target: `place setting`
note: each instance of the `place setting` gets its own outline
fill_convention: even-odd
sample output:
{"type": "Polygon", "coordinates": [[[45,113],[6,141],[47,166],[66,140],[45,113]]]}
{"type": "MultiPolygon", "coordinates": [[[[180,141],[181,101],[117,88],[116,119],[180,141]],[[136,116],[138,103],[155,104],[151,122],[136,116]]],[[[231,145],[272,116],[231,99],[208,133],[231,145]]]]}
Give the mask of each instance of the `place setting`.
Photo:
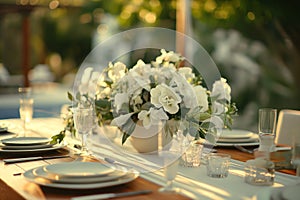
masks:
{"type": "Polygon", "coordinates": [[[136,179],[140,174],[136,171],[131,169],[129,170],[123,167],[115,167],[98,162],[86,162],[74,161],[72,162],[65,162],[47,165],[42,166],[31,169],[27,171],[23,174],[24,178],[29,181],[37,184],[42,186],[65,189],[89,189],[109,187],[124,184],[132,181],[136,179]]]}
{"type": "Polygon", "coordinates": [[[43,137],[11,137],[13,138],[9,138],[1,140],[0,147],[0,153],[31,153],[36,152],[34,153],[47,151],[60,149],[60,148],[64,147],[64,144],[55,144],[51,143],[51,138],[43,137]]]}
{"type": "Polygon", "coordinates": [[[259,145],[259,135],[252,132],[247,130],[238,129],[234,129],[228,130],[230,129],[224,129],[220,135],[215,145],[218,146],[237,146],[235,145],[244,146],[254,146],[259,145]]]}

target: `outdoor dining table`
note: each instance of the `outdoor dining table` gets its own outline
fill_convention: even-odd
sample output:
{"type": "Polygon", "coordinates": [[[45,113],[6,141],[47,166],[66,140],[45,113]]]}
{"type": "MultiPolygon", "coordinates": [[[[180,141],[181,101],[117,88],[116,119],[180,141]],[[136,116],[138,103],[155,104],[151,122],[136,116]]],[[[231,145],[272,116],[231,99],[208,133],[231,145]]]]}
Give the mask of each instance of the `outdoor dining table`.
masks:
{"type": "MultiPolygon", "coordinates": [[[[275,172],[275,183],[271,186],[258,186],[250,185],[244,182],[244,172],[243,165],[245,161],[255,158],[253,154],[243,152],[231,147],[216,147],[217,152],[227,153],[231,155],[231,163],[228,178],[211,178],[206,175],[206,169],[204,163],[197,167],[189,167],[179,166],[177,176],[174,183],[175,187],[181,188],[183,192],[179,194],[171,193],[162,193],[157,190],[165,184],[164,174],[162,170],[145,173],[141,173],[139,177],[131,182],[117,186],[86,190],[82,189],[61,189],[42,186],[28,181],[21,175],[28,170],[40,166],[63,162],[71,162],[75,160],[99,162],[106,162],[98,158],[92,157],[80,157],[69,153],[74,150],[72,145],[64,148],[43,153],[42,156],[61,155],[71,155],[70,157],[53,159],[32,161],[10,164],[5,164],[3,159],[23,156],[17,154],[0,152],[0,200],[10,199],[14,200],[23,199],[69,199],[73,197],[78,196],[107,193],[116,193],[143,190],[152,190],[150,194],[125,197],[121,199],[180,199],[178,200],[188,199],[264,199],[274,188],[297,184],[297,180],[294,169],[285,169],[275,172]]],[[[35,136],[43,136],[50,137],[56,134],[64,128],[61,119],[57,118],[35,118],[30,125],[30,135],[35,136]]],[[[20,119],[6,119],[0,120],[0,124],[8,124],[9,128],[20,131],[21,123],[20,119]]],[[[9,137],[9,135],[3,134],[0,138],[9,137]]],[[[29,156],[34,156],[34,153],[29,156]]]]}

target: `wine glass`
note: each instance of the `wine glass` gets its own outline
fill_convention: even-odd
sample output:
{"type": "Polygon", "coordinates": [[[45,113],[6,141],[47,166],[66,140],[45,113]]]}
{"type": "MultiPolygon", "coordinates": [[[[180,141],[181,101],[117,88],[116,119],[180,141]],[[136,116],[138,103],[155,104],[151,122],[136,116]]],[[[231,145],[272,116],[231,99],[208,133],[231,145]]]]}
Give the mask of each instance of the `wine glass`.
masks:
{"type": "Polygon", "coordinates": [[[180,152],[172,151],[163,151],[165,152],[160,152],[159,155],[162,159],[163,160],[164,174],[165,178],[167,182],[165,186],[159,189],[159,192],[174,193],[179,193],[180,191],[180,189],[175,187],[173,187],[173,182],[177,174],[179,162],[180,154],[181,156],[180,152]]]}
{"type": "Polygon", "coordinates": [[[84,156],[89,155],[87,145],[87,139],[88,135],[92,129],[94,125],[94,111],[92,107],[84,108],[86,107],[79,107],[73,109],[74,116],[73,114],[75,128],[80,136],[81,136],[81,142],[82,142],[81,146],[81,150],[80,155],[84,156]]]}
{"type": "Polygon", "coordinates": [[[268,108],[261,108],[263,109],[259,109],[259,121],[258,126],[260,143],[259,150],[260,151],[272,152],[275,151],[275,146],[274,141],[275,137],[276,123],[277,111],[276,109],[268,108]]]}

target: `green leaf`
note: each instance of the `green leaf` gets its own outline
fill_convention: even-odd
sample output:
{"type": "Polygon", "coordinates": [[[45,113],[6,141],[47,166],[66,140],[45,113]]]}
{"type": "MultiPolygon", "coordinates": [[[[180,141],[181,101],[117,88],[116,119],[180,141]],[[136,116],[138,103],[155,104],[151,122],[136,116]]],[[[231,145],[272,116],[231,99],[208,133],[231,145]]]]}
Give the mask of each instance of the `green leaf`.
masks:
{"type": "Polygon", "coordinates": [[[75,101],[74,97],[73,96],[70,92],[67,92],[68,99],[71,101],[75,101]]]}
{"type": "Polygon", "coordinates": [[[200,113],[200,121],[203,121],[210,118],[212,116],[208,113],[200,113]]]}
{"type": "Polygon", "coordinates": [[[125,124],[121,127],[122,133],[123,131],[122,144],[124,144],[126,142],[127,138],[131,135],[134,130],[136,126],[136,124],[130,117],[125,124]]]}
{"type": "Polygon", "coordinates": [[[51,139],[52,139],[50,143],[53,144],[61,143],[63,140],[65,136],[65,130],[62,131],[58,134],[51,137],[51,139]]]}
{"type": "Polygon", "coordinates": [[[205,122],[201,123],[200,127],[206,130],[207,130],[212,127],[213,124],[210,122],[205,122]]]}
{"type": "Polygon", "coordinates": [[[98,107],[103,108],[108,108],[106,107],[110,108],[111,106],[111,102],[107,99],[99,99],[95,101],[95,105],[98,107]]]}
{"type": "Polygon", "coordinates": [[[130,135],[125,133],[124,133],[122,137],[122,146],[124,144],[130,135]]]}

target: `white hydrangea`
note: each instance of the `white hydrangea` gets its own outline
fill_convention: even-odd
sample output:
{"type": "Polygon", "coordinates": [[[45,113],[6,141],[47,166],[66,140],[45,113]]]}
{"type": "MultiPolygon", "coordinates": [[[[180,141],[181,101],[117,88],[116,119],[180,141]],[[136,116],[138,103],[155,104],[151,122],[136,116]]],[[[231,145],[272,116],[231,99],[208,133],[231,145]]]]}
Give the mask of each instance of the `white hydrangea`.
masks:
{"type": "Polygon", "coordinates": [[[203,112],[207,111],[209,106],[208,104],[208,100],[207,89],[201,86],[202,85],[198,85],[193,88],[197,99],[197,105],[201,107],[200,111],[203,112]]]}
{"type": "Polygon", "coordinates": [[[213,88],[211,93],[211,97],[213,97],[222,100],[224,99],[228,101],[229,103],[231,100],[231,89],[225,78],[221,78],[221,79],[217,81],[213,84],[213,88]]]}

